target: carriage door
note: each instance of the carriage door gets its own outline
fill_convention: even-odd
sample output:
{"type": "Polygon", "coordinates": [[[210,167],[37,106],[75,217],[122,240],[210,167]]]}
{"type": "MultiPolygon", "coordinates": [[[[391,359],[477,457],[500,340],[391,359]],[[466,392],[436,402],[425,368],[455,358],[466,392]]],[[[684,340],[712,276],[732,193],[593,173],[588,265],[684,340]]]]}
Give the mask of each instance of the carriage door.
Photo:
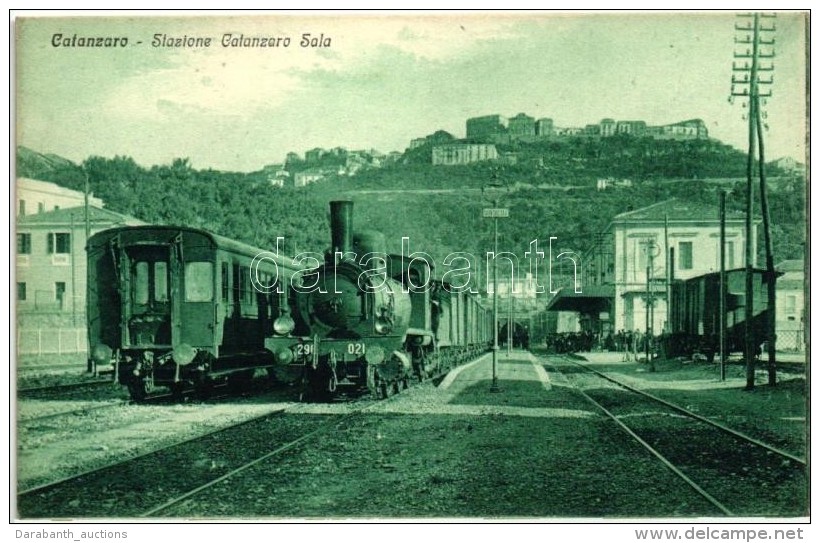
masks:
{"type": "Polygon", "coordinates": [[[212,252],[199,247],[189,247],[179,262],[178,267],[181,277],[180,315],[181,337],[181,342],[195,347],[208,348],[216,356],[215,333],[215,284],[214,263],[212,259],[212,252]]]}
{"type": "Polygon", "coordinates": [[[119,249],[119,265],[120,281],[123,294],[122,322],[124,345],[142,348],[167,347],[172,344],[172,313],[169,288],[169,248],[167,244],[145,243],[136,243],[119,249]]]}

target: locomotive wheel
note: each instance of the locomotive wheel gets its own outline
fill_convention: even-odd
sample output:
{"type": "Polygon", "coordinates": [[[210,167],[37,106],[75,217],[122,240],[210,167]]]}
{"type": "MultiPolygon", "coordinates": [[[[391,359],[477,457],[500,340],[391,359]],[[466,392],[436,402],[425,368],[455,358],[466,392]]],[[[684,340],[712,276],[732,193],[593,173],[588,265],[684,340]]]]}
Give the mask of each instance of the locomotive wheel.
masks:
{"type": "Polygon", "coordinates": [[[184,383],[176,383],[172,384],[170,388],[173,400],[176,401],[183,401],[185,398],[185,387],[184,383]]]}

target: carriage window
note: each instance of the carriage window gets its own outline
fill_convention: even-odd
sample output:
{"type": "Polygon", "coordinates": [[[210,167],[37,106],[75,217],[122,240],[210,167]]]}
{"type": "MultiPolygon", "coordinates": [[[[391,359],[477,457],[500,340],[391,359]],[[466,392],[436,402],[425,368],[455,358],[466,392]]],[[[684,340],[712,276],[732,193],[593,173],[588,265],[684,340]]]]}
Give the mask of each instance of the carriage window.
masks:
{"type": "Polygon", "coordinates": [[[187,262],[185,269],[185,300],[189,302],[208,302],[213,300],[213,265],[209,262],[187,262]]]}
{"type": "Polygon", "coordinates": [[[136,263],[133,269],[133,275],[132,279],[133,283],[133,298],[135,304],[146,305],[149,300],[149,271],[148,262],[142,261],[136,263]]]}
{"type": "Polygon", "coordinates": [[[253,293],[253,287],[250,280],[250,269],[247,267],[241,267],[241,273],[243,276],[243,302],[250,304],[253,304],[255,301],[253,293]]]}
{"type": "Polygon", "coordinates": [[[168,286],[167,263],[165,262],[159,261],[154,263],[154,298],[156,302],[168,302],[168,286]]]}

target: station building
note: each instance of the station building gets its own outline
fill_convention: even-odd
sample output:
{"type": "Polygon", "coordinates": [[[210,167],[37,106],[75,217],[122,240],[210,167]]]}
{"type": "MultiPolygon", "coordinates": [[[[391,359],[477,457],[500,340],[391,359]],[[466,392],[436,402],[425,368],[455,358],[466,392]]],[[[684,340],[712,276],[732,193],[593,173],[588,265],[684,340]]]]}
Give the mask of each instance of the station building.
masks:
{"type": "MultiPolygon", "coordinates": [[[[648,318],[650,331],[656,335],[661,333],[667,324],[667,289],[672,280],[689,278],[720,270],[720,224],[717,207],[671,199],[640,209],[619,214],[614,217],[604,232],[600,233],[594,247],[583,256],[581,264],[581,289],[562,287],[546,307],[550,311],[577,311],[582,329],[603,335],[624,330],[646,332],[648,318]]],[[[745,218],[743,213],[726,213],[726,270],[745,267],[745,218]]],[[[756,256],[757,236],[753,228],[752,254],[756,256]]]]}

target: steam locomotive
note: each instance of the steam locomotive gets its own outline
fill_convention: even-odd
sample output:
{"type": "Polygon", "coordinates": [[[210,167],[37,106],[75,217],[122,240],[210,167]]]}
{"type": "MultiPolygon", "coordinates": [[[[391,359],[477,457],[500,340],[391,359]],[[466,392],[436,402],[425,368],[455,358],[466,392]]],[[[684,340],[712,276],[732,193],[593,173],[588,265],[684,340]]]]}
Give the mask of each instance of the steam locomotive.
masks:
{"type": "Polygon", "coordinates": [[[291,326],[274,330],[274,334],[265,341],[265,347],[273,353],[279,376],[302,376],[305,396],[316,399],[326,399],[343,390],[358,392],[369,391],[372,395],[383,398],[408,386],[411,380],[424,380],[441,374],[487,349],[492,339],[492,315],[480,303],[477,296],[460,291],[447,282],[434,277],[434,264],[426,259],[386,253],[384,236],[380,232],[368,231],[353,234],[353,203],[348,201],[331,202],[331,248],[321,266],[304,274],[294,297],[291,326]]]}
{"type": "Polygon", "coordinates": [[[87,249],[87,312],[90,355],[98,367],[112,363],[115,380],[128,388],[131,398],[140,402],[156,389],[167,389],[179,394],[188,389],[207,390],[215,384],[248,381],[259,368],[272,374],[274,367],[273,355],[265,348],[265,341],[276,328],[288,328],[292,290],[278,287],[286,285],[303,270],[291,260],[266,253],[266,259],[257,259],[262,250],[199,229],[164,226],[139,226],[108,229],[89,238],[87,249]]]}

